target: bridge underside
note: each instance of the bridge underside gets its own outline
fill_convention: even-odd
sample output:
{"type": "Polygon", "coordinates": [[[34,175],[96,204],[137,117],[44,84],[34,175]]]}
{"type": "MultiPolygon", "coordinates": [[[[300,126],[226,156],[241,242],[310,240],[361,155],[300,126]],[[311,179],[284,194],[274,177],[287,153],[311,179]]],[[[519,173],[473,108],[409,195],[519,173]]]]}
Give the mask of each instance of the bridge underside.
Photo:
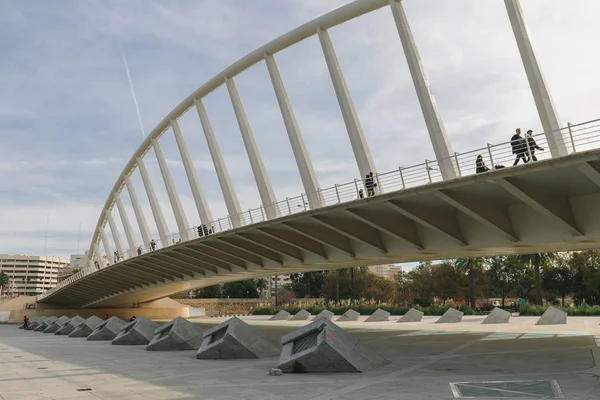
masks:
{"type": "Polygon", "coordinates": [[[566,157],[428,185],[295,214],[178,244],[112,265],[76,281],[45,298],[42,302],[75,307],[104,307],[127,306],[157,299],[182,291],[228,282],[270,275],[391,263],[504,254],[550,252],[595,248],[600,247],[600,151],[591,151],[566,157]]]}

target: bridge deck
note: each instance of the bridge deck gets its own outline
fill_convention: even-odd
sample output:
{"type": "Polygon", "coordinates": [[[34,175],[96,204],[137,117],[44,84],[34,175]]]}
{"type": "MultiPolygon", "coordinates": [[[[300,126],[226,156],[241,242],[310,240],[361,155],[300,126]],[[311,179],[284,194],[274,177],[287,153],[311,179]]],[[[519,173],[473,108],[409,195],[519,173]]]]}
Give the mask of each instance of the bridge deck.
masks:
{"type": "Polygon", "coordinates": [[[514,168],[508,168],[393,192],[290,215],[191,240],[114,264],[79,279],[47,295],[42,302],[79,307],[123,306],[157,299],[182,291],[238,280],[303,271],[332,269],[379,264],[502,254],[550,252],[600,247],[600,213],[596,212],[600,199],[600,149],[514,168]]]}

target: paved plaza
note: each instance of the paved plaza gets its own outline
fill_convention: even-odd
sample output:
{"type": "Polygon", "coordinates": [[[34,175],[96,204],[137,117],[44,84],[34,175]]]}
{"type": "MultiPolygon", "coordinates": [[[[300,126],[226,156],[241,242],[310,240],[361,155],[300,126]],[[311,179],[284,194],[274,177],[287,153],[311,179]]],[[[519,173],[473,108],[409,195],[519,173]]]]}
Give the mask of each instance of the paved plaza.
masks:
{"type": "MultiPolygon", "coordinates": [[[[510,324],[481,325],[482,317],[467,317],[459,324],[435,324],[436,317],[425,317],[421,323],[398,324],[392,316],[391,321],[378,323],[348,322],[340,324],[364,344],[392,362],[384,367],[365,373],[312,373],[269,376],[268,369],[277,365],[277,358],[254,360],[196,360],[194,351],[147,352],[143,346],[112,346],[107,342],[89,342],[83,339],[18,330],[16,325],[0,325],[0,400],[21,399],[250,399],[255,400],[303,399],[322,400],[346,399],[353,400],[398,399],[455,399],[450,383],[471,382],[464,387],[479,388],[480,382],[495,381],[556,381],[563,397],[551,397],[538,394],[527,395],[527,383],[516,389],[495,391],[495,396],[529,399],[537,398],[600,399],[600,318],[570,317],[567,325],[535,326],[536,317],[512,318],[510,324]]],[[[304,325],[307,321],[266,321],[267,317],[249,317],[244,319],[270,337],[278,337],[304,325]]],[[[211,318],[194,321],[205,329],[226,319],[211,318]]]]}

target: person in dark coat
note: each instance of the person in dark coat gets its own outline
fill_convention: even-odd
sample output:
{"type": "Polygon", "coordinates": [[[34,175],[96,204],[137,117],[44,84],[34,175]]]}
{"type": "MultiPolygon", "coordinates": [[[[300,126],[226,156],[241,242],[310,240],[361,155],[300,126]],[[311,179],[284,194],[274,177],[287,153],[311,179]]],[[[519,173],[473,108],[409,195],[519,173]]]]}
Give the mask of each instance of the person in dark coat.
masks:
{"type": "Polygon", "coordinates": [[[526,157],[527,147],[525,140],[521,136],[521,129],[517,127],[515,135],[512,136],[511,141],[512,153],[516,155],[516,158],[513,166],[517,165],[520,159],[522,159],[524,164],[528,162],[526,157]]]}
{"type": "Polygon", "coordinates": [[[528,157],[527,162],[531,161],[529,160],[537,161],[535,154],[536,149],[544,152],[544,148],[538,146],[535,140],[532,135],[533,135],[533,131],[528,129],[526,138],[529,148],[526,150],[528,150],[531,156],[531,158],[528,157]]]}
{"type": "Polygon", "coordinates": [[[365,176],[365,186],[367,190],[367,194],[369,198],[370,197],[375,195],[375,188],[377,185],[374,181],[374,179],[373,172],[371,172],[365,176]]]}
{"type": "Polygon", "coordinates": [[[485,164],[482,155],[478,155],[476,159],[476,173],[484,173],[489,171],[490,170],[485,164]]]}

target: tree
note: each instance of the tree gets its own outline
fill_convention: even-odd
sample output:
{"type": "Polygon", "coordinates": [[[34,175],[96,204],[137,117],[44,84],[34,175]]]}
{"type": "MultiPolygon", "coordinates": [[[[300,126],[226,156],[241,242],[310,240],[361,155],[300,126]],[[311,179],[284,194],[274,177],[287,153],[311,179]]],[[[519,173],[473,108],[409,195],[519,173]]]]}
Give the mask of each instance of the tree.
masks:
{"type": "Polygon", "coordinates": [[[409,274],[405,272],[401,271],[395,276],[396,285],[397,289],[397,303],[402,305],[406,307],[411,304],[411,282],[409,274]]]}
{"type": "Polygon", "coordinates": [[[541,275],[542,282],[545,289],[556,293],[560,295],[563,308],[565,304],[565,297],[573,291],[574,285],[574,275],[572,270],[565,265],[561,265],[559,266],[554,266],[544,269],[541,275]]]}
{"type": "Polygon", "coordinates": [[[487,275],[494,292],[502,297],[502,307],[505,307],[505,299],[513,289],[517,282],[519,273],[518,269],[519,267],[518,263],[513,262],[509,257],[497,256],[489,258],[489,268],[487,272],[487,275]]]}
{"type": "Polygon", "coordinates": [[[534,267],[534,271],[536,294],[536,302],[539,306],[543,304],[542,295],[542,290],[540,272],[540,266],[544,264],[550,264],[556,257],[554,253],[537,253],[533,254],[529,254],[517,256],[525,262],[529,262],[534,267]]]}
{"type": "Polygon", "coordinates": [[[221,290],[222,292],[222,297],[227,298],[258,298],[259,294],[256,287],[256,282],[253,280],[246,280],[242,281],[232,282],[224,284],[221,290]]]}
{"type": "Polygon", "coordinates": [[[455,264],[459,270],[467,273],[469,278],[469,294],[470,304],[472,308],[476,308],[476,279],[483,277],[483,272],[484,258],[460,258],[455,261],[455,264]]]}
{"type": "Polygon", "coordinates": [[[567,264],[573,273],[573,297],[577,305],[585,302],[591,305],[595,305],[600,304],[600,250],[587,250],[589,251],[573,252],[567,260],[567,264]]]}
{"type": "Polygon", "coordinates": [[[195,296],[193,297],[198,298],[221,298],[221,285],[212,285],[214,286],[210,286],[200,289],[196,290],[195,296]]]}
{"type": "Polygon", "coordinates": [[[465,294],[463,290],[465,281],[464,275],[456,265],[456,264],[449,261],[445,261],[440,264],[432,267],[433,289],[436,296],[445,304],[446,300],[450,299],[454,299],[465,294]]]}
{"type": "Polygon", "coordinates": [[[9,276],[5,273],[0,271],[0,296],[2,296],[2,294],[8,286],[10,281],[9,276]]]}
{"type": "Polygon", "coordinates": [[[290,276],[292,283],[291,288],[297,298],[303,298],[307,297],[318,298],[322,296],[322,291],[325,275],[325,271],[317,271],[313,272],[309,272],[292,274],[290,276]]]}

